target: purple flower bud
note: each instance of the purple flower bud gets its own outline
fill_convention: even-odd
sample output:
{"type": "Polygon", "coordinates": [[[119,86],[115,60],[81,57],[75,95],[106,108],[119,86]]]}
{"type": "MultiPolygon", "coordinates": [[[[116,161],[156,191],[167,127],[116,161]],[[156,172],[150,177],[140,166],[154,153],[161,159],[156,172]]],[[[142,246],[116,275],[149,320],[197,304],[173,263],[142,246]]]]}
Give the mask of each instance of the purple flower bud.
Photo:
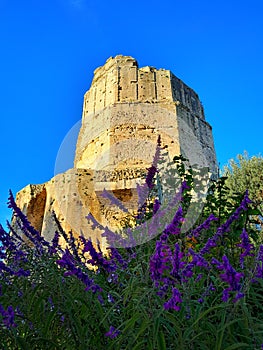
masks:
{"type": "Polygon", "coordinates": [[[110,328],[108,332],[104,334],[105,336],[110,338],[113,339],[117,337],[120,333],[121,332],[114,327],[115,326],[110,326],[110,328]]]}
{"type": "Polygon", "coordinates": [[[153,214],[157,214],[155,213],[159,210],[160,206],[160,201],[157,199],[155,199],[153,206],[153,214]]]}
{"type": "Polygon", "coordinates": [[[248,235],[245,229],[243,229],[241,236],[240,234],[241,242],[242,243],[236,245],[241,248],[243,251],[240,255],[240,263],[242,270],[244,267],[244,258],[248,256],[254,256],[254,254],[253,252],[255,248],[253,244],[251,243],[250,242],[248,235]]]}
{"type": "Polygon", "coordinates": [[[180,234],[180,228],[181,222],[182,224],[184,220],[183,216],[183,212],[182,207],[179,207],[175,215],[170,224],[167,225],[164,231],[165,233],[170,234],[180,234]]]}
{"type": "Polygon", "coordinates": [[[229,298],[229,292],[232,291],[238,292],[234,301],[236,301],[241,297],[243,296],[241,292],[240,293],[241,287],[240,280],[244,277],[243,273],[238,273],[231,265],[226,255],[225,254],[222,258],[223,263],[220,263],[217,259],[213,258],[211,262],[211,263],[216,265],[218,270],[223,271],[225,272],[219,275],[222,281],[228,284],[228,288],[224,289],[222,299],[223,301],[227,301],[229,298]]]}
{"type": "Polygon", "coordinates": [[[217,220],[219,219],[215,217],[214,214],[211,214],[205,221],[191,232],[188,236],[188,238],[197,237],[198,237],[201,231],[209,228],[212,222],[217,220]]]}
{"type": "Polygon", "coordinates": [[[157,167],[152,165],[151,167],[147,169],[148,171],[147,176],[145,181],[146,181],[147,186],[151,189],[154,187],[153,180],[155,175],[157,171],[157,167]]]}
{"type": "Polygon", "coordinates": [[[17,326],[14,321],[15,315],[13,307],[11,305],[7,307],[6,311],[0,303],[0,314],[2,314],[3,320],[2,320],[4,324],[7,328],[16,327],[18,327],[17,326]]]}
{"type": "Polygon", "coordinates": [[[172,296],[168,301],[164,303],[164,309],[167,310],[172,309],[178,311],[180,310],[180,305],[178,305],[182,303],[182,301],[181,294],[177,288],[173,288],[172,291],[172,296]]]}
{"type": "Polygon", "coordinates": [[[110,303],[114,303],[115,301],[112,295],[110,294],[108,294],[108,302],[110,303]]]}
{"type": "Polygon", "coordinates": [[[259,248],[258,253],[256,259],[256,270],[255,277],[258,278],[263,278],[263,245],[261,244],[259,248]]]}

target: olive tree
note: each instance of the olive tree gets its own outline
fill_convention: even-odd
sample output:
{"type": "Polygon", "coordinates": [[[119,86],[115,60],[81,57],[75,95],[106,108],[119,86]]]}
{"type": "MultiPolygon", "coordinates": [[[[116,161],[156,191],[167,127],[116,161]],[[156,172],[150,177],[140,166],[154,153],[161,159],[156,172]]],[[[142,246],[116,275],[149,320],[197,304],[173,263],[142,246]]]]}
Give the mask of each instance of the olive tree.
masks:
{"type": "Polygon", "coordinates": [[[263,211],[263,159],[262,155],[249,157],[248,153],[245,151],[243,155],[239,153],[235,159],[230,159],[228,163],[223,170],[223,176],[227,176],[226,184],[229,189],[229,195],[232,196],[243,194],[247,189],[249,193],[249,196],[253,203],[252,204],[258,216],[257,220],[261,227],[263,227],[263,219],[262,215],[263,211]]]}

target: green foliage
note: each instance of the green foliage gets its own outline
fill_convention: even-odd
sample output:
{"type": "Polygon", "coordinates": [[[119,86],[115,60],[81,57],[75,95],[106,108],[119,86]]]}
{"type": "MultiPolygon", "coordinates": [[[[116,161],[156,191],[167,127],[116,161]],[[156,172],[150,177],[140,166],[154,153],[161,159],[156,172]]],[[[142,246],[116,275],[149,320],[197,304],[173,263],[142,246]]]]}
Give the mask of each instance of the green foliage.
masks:
{"type": "MultiPolygon", "coordinates": [[[[237,271],[243,273],[242,290],[245,296],[233,303],[233,296],[226,301],[222,301],[222,292],[226,287],[226,283],[220,277],[222,272],[213,267],[209,270],[202,270],[202,266],[194,266],[193,275],[181,283],[175,280],[174,285],[182,292],[183,299],[179,310],[165,309],[163,298],[157,294],[158,290],[151,277],[151,270],[149,262],[156,252],[159,236],[133,248],[118,250],[128,267],[119,266],[112,274],[97,263],[97,270],[89,270],[84,253],[74,257],[74,248],[71,252],[74,259],[74,267],[95,281],[102,291],[103,302],[98,298],[98,294],[85,289],[85,285],[81,279],[69,269],[57,263],[65,252],[58,250],[54,255],[44,250],[42,254],[37,254],[37,250],[23,245],[20,250],[27,253],[27,260],[15,262],[25,270],[30,270],[30,276],[10,276],[8,272],[2,270],[0,276],[0,304],[6,309],[11,304],[15,312],[15,327],[5,326],[0,314],[0,334],[1,342],[0,349],[7,350],[22,349],[105,350],[147,349],[152,350],[197,350],[227,350],[236,349],[259,350],[263,341],[263,298],[262,294],[263,282],[262,278],[255,278],[258,251],[260,247],[260,238],[251,224],[251,211],[254,207],[239,210],[241,196],[235,196],[228,190],[226,176],[212,182],[201,212],[198,207],[194,225],[186,232],[182,232],[183,222],[177,225],[178,233],[170,235],[167,244],[172,250],[178,242],[186,263],[191,264],[191,256],[187,255],[190,248],[199,254],[206,243],[221,228],[223,234],[215,248],[203,256],[209,261],[213,258],[220,260],[226,254],[237,271]],[[253,239],[255,250],[253,257],[247,254],[244,259],[244,267],[240,267],[240,254],[245,250],[237,246],[241,241],[240,236],[244,227],[253,239]],[[199,234],[192,237],[193,232],[209,218],[211,214],[218,218],[202,228],[199,234]],[[112,325],[121,333],[112,338],[105,336],[112,325]],[[110,295],[115,302],[109,300],[110,295]]],[[[177,157],[167,166],[166,162],[161,163],[160,171],[155,177],[155,186],[148,192],[146,217],[135,219],[137,227],[154,215],[152,200],[158,198],[166,207],[173,196],[173,187],[179,188],[184,180],[187,185],[182,192],[173,215],[180,206],[185,217],[191,207],[194,194],[202,189],[201,173],[197,169],[189,168],[182,157],[177,157]]],[[[6,266],[13,267],[12,251],[7,253],[6,266]]],[[[166,276],[170,276],[170,270],[166,276]]]]}
{"type": "Polygon", "coordinates": [[[5,340],[5,346],[1,349],[5,350],[22,349],[37,349],[41,350],[48,349],[88,349],[90,344],[98,343],[98,348],[102,349],[106,344],[105,339],[100,337],[101,331],[108,326],[101,325],[101,320],[104,315],[104,311],[99,303],[94,296],[84,290],[83,286],[76,278],[72,277],[64,278],[64,271],[60,269],[56,263],[59,256],[50,256],[44,253],[38,262],[30,257],[27,266],[30,270],[31,274],[29,278],[17,277],[13,279],[12,284],[8,284],[2,283],[2,290],[1,303],[11,304],[16,310],[16,316],[18,327],[13,329],[0,328],[0,338],[5,340]]]}
{"type": "Polygon", "coordinates": [[[250,198],[253,202],[253,213],[257,216],[255,222],[262,226],[263,224],[262,220],[258,220],[259,214],[262,218],[263,208],[263,156],[255,156],[249,157],[248,153],[244,152],[243,156],[242,154],[237,155],[236,159],[231,159],[228,165],[225,166],[223,170],[223,176],[227,176],[226,184],[229,189],[229,196],[233,198],[242,194],[248,189],[250,198]]]}

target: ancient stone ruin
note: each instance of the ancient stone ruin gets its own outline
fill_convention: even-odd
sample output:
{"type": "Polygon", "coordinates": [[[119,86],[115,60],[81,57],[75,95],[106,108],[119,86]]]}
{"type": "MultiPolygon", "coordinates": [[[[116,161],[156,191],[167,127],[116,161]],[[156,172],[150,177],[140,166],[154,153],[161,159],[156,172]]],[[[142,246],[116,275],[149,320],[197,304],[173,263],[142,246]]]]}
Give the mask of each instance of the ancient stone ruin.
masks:
{"type": "Polygon", "coordinates": [[[203,107],[196,93],[168,70],[149,67],[139,68],[136,60],[132,57],[119,55],[106,61],[105,65],[96,69],[91,86],[84,96],[82,123],[76,147],[74,168],[55,176],[49,181],[40,185],[29,185],[17,193],[16,201],[33,225],[47,240],[51,240],[57,227],[54,214],[66,232],[70,230],[77,235],[81,234],[101,241],[102,247],[105,243],[96,229],[85,219],[89,212],[103,225],[116,229],[122,214],[118,208],[102,195],[105,188],[129,210],[136,210],[138,197],[135,183],[139,183],[153,159],[158,135],[161,136],[162,144],[167,150],[171,159],[176,155],[182,154],[188,158],[190,163],[208,167],[212,173],[216,172],[216,159],[211,126],[206,122],[203,107]]]}

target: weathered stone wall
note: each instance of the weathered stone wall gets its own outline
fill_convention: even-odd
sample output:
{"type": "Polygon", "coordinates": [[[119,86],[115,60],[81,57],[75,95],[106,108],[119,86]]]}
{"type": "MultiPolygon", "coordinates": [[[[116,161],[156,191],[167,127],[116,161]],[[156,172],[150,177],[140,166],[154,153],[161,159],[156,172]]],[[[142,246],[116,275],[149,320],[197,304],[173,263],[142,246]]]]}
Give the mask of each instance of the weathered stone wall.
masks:
{"type": "Polygon", "coordinates": [[[129,56],[118,56],[109,58],[104,66],[100,67],[95,70],[91,87],[84,96],[83,116],[83,120],[89,115],[99,112],[106,107],[119,102],[140,102],[151,103],[161,102],[165,103],[178,101],[189,108],[194,114],[204,119],[204,113],[197,94],[190,88],[168,70],[162,69],[158,70],[155,68],[147,66],[140,69],[136,60],[129,56]]]}
{"type": "Polygon", "coordinates": [[[203,108],[197,94],[169,71],[162,69],[158,70],[152,67],[139,68],[136,60],[131,57],[116,56],[107,60],[105,65],[96,69],[91,87],[84,97],[82,124],[77,145],[75,161],[75,168],[99,168],[107,166],[109,170],[124,166],[134,167],[139,166],[148,167],[154,153],[146,151],[155,142],[159,133],[163,142],[168,147],[171,157],[183,152],[191,161],[200,165],[207,165],[214,172],[216,168],[216,161],[211,128],[205,120],[203,108]],[[135,145],[137,141],[140,145],[130,148],[130,141],[125,145],[124,140],[130,140],[135,145]],[[144,154],[147,162],[140,160],[142,154],[144,154]],[[120,161],[127,154],[124,164],[120,161]]]}
{"type": "Polygon", "coordinates": [[[102,241],[99,231],[93,229],[85,217],[90,211],[100,223],[116,230],[124,214],[107,199],[102,196],[104,188],[108,190],[132,212],[136,209],[138,197],[136,190],[136,186],[151,163],[154,155],[158,135],[161,135],[162,145],[166,146],[171,159],[175,155],[183,154],[189,159],[191,164],[197,163],[201,166],[208,166],[212,172],[216,173],[216,160],[211,127],[205,120],[204,111],[197,94],[168,70],[147,67],[139,68],[136,60],[128,56],[118,56],[108,59],[105,65],[96,69],[91,87],[84,96],[82,123],[76,149],[74,168],[56,176],[43,185],[29,185],[17,194],[17,203],[34,225],[47,239],[51,240],[57,227],[53,215],[53,211],[66,232],[72,230],[76,235],[81,234],[102,241]]]}
{"type": "MultiPolygon", "coordinates": [[[[142,171],[137,171],[130,169],[123,169],[115,172],[103,171],[97,171],[72,168],[65,172],[57,175],[47,182],[41,185],[29,185],[17,193],[16,200],[17,204],[27,216],[32,225],[49,241],[53,239],[54,233],[58,228],[54,217],[54,213],[65,232],[72,231],[74,235],[84,234],[85,237],[91,237],[94,242],[100,241],[103,250],[106,246],[106,240],[101,238],[101,231],[93,228],[92,224],[85,218],[90,212],[100,224],[116,229],[121,229],[120,221],[124,216],[117,206],[111,203],[109,199],[103,197],[102,193],[105,188],[109,191],[119,200],[124,203],[125,207],[131,212],[135,212],[137,207],[138,197],[135,187],[135,179],[143,177],[142,171]]],[[[19,232],[19,229],[14,219],[13,224],[19,232]]],[[[65,243],[62,238],[61,245],[65,243]]]]}

